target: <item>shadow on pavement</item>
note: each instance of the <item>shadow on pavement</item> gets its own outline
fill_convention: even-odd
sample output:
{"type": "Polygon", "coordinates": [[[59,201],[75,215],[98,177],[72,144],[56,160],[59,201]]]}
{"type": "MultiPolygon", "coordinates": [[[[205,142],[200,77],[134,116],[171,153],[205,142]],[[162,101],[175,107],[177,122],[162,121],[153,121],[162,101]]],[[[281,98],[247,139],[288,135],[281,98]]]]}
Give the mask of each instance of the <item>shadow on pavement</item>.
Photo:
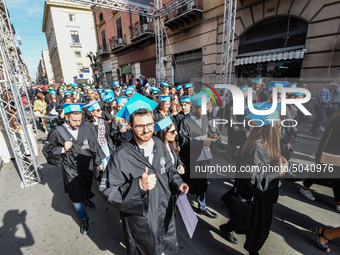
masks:
{"type": "Polygon", "coordinates": [[[19,255],[23,254],[20,249],[23,247],[33,246],[35,242],[30,230],[26,224],[26,220],[27,214],[26,210],[19,212],[19,210],[9,210],[4,214],[3,219],[3,225],[0,229],[0,254],[4,254],[19,255]],[[26,237],[17,237],[18,234],[26,237]],[[25,232],[22,234],[21,232],[25,232]]]}

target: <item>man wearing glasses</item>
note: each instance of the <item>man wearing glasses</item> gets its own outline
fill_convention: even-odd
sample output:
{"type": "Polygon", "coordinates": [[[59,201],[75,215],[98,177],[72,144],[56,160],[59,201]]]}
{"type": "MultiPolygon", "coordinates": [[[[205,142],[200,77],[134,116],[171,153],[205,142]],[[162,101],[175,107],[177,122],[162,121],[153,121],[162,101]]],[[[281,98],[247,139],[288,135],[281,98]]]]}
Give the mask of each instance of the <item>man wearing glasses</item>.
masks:
{"type": "Polygon", "coordinates": [[[114,98],[118,98],[124,96],[124,92],[121,91],[119,81],[115,81],[117,82],[113,82],[114,94],[114,98]]]}
{"type": "Polygon", "coordinates": [[[124,107],[115,115],[126,119],[130,126],[133,133],[133,137],[129,141],[122,144],[114,153],[107,167],[108,187],[102,192],[110,203],[119,209],[123,226],[124,235],[126,240],[127,254],[160,254],[166,249],[176,250],[176,245],[177,241],[173,207],[171,196],[177,194],[179,191],[183,193],[188,191],[189,187],[184,183],[172,162],[171,158],[165,146],[161,140],[153,136],[154,128],[154,122],[152,110],[157,106],[157,103],[137,93],[124,105],[124,107]]]}

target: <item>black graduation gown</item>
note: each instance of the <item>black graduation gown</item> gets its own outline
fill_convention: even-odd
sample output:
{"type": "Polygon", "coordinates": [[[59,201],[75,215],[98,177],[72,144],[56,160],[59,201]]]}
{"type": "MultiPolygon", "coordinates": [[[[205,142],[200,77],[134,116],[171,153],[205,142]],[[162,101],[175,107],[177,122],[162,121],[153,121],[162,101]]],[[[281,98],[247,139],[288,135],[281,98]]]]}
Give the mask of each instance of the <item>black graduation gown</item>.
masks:
{"type": "Polygon", "coordinates": [[[116,92],[113,93],[114,97],[114,98],[118,98],[124,96],[125,95],[123,91],[120,91],[118,95],[117,96],[116,92]]]}
{"type": "MultiPolygon", "coordinates": [[[[269,235],[272,219],[273,207],[278,198],[280,184],[279,177],[280,177],[278,172],[274,172],[270,173],[268,172],[264,174],[258,173],[250,174],[252,173],[243,173],[238,175],[239,179],[237,180],[238,184],[238,191],[243,198],[250,199],[253,194],[255,196],[253,208],[253,221],[251,229],[246,234],[246,241],[243,247],[248,251],[259,251],[269,235]]],[[[241,166],[258,166],[262,165],[267,166],[275,166],[275,163],[270,163],[270,159],[264,149],[259,143],[246,150],[242,156],[241,166]]]]}
{"type": "MultiPolygon", "coordinates": [[[[163,119],[164,118],[165,118],[163,114],[158,110],[154,111],[154,119],[155,123],[156,123],[163,119]]],[[[168,111],[168,116],[172,116],[170,111],[168,111]]]]}
{"type": "Polygon", "coordinates": [[[109,188],[103,191],[104,195],[111,204],[119,209],[123,225],[123,229],[127,247],[127,254],[161,254],[166,247],[176,249],[176,233],[175,222],[173,212],[172,195],[177,194],[180,186],[183,183],[179,174],[173,164],[165,146],[157,137],[153,137],[154,145],[154,156],[152,166],[146,159],[133,138],[127,142],[122,144],[113,154],[108,164],[107,171],[109,182],[109,188]],[[157,179],[156,187],[149,191],[145,191],[140,188],[140,178],[146,167],[148,167],[148,174],[155,174],[157,179]]]}
{"type": "Polygon", "coordinates": [[[102,116],[103,119],[107,121],[110,121],[115,117],[113,116],[107,111],[103,111],[102,116]]]}
{"type": "Polygon", "coordinates": [[[64,96],[60,95],[62,94],[57,94],[58,99],[60,100],[61,104],[63,104],[64,100],[64,96]]]}
{"type": "Polygon", "coordinates": [[[176,127],[176,130],[179,131],[180,125],[181,120],[184,118],[185,114],[183,111],[180,111],[178,114],[173,117],[173,121],[176,127]]]}
{"type": "Polygon", "coordinates": [[[59,102],[52,102],[48,104],[46,109],[48,116],[54,107],[55,107],[55,109],[56,111],[60,109],[61,105],[61,103],[59,102]]]}
{"type": "Polygon", "coordinates": [[[49,164],[58,166],[62,165],[62,169],[65,191],[65,192],[69,194],[71,201],[76,203],[84,201],[84,192],[89,199],[95,195],[90,191],[93,178],[93,170],[97,171],[97,166],[101,165],[101,160],[105,158],[105,156],[91,131],[86,125],[80,125],[77,140],[67,131],[66,131],[72,139],[73,145],[68,152],[61,154],[62,150],[64,147],[65,140],[57,129],[52,130],[49,134],[46,143],[45,143],[42,151],[49,164]]]}
{"type": "MultiPolygon", "coordinates": [[[[114,146],[112,140],[110,136],[111,131],[111,127],[108,123],[108,122],[104,120],[105,132],[105,137],[108,143],[109,151],[110,149],[110,154],[113,153],[114,149],[114,146]]],[[[86,121],[85,120],[84,125],[88,126],[90,130],[91,130],[93,134],[97,141],[98,139],[98,133],[97,126],[92,122],[86,121]]]]}
{"type": "Polygon", "coordinates": [[[176,170],[178,166],[182,165],[183,167],[185,166],[180,157],[177,153],[175,149],[174,148],[170,142],[169,145],[171,151],[174,158],[174,159],[176,170]]]}
{"type": "Polygon", "coordinates": [[[111,126],[111,131],[110,136],[117,148],[124,142],[128,141],[133,135],[133,133],[131,129],[129,128],[127,128],[126,132],[122,133],[120,131],[121,127],[122,129],[123,127],[122,123],[116,120],[116,117],[113,117],[110,124],[111,126]]]}
{"type": "Polygon", "coordinates": [[[185,166],[186,170],[182,177],[185,183],[186,183],[190,186],[189,192],[192,194],[198,194],[205,193],[207,189],[207,177],[201,178],[190,178],[190,171],[194,172],[196,166],[198,167],[205,166],[206,161],[202,161],[196,162],[200,155],[203,147],[204,141],[195,140],[194,138],[203,135],[207,135],[208,131],[208,121],[205,115],[201,120],[203,126],[201,130],[201,127],[188,114],[184,117],[180,123],[179,136],[180,152],[180,156],[185,166]]]}

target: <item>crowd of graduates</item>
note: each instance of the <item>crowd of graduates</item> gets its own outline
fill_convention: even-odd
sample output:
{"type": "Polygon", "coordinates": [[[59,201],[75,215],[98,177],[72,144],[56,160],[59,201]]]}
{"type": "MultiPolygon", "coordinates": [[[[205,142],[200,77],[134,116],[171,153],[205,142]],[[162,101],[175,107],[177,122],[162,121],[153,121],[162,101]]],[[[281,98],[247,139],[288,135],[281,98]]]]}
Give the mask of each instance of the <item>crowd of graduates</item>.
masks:
{"type": "MultiPolygon", "coordinates": [[[[120,210],[128,254],[161,254],[165,248],[176,248],[176,235],[173,216],[173,209],[178,194],[188,192],[196,196],[198,205],[197,212],[210,218],[218,218],[217,214],[208,209],[206,198],[208,187],[207,175],[193,176],[194,169],[209,165],[209,160],[213,158],[214,148],[225,150],[227,162],[236,161],[236,166],[278,166],[282,168],[279,172],[236,174],[235,186],[222,197],[229,207],[236,195],[240,201],[253,204],[251,226],[241,229],[236,218],[220,226],[222,232],[226,240],[234,244],[238,243],[232,231],[246,235],[245,249],[252,255],[258,253],[269,235],[274,204],[279,196],[280,179],[285,173],[295,177],[289,169],[289,161],[293,148],[291,143],[300,143],[297,139],[298,128],[294,125],[294,121],[299,119],[300,113],[298,107],[293,104],[287,105],[287,115],[282,117],[280,107],[281,97],[280,88],[298,86],[287,82],[272,82],[268,84],[259,79],[254,79],[251,86],[244,84],[240,88],[247,106],[248,88],[252,87],[253,106],[259,110],[271,109],[273,100],[273,88],[278,89],[277,98],[278,104],[273,114],[262,116],[251,114],[246,106],[243,115],[233,115],[233,97],[226,88],[218,89],[219,97],[209,88],[200,89],[194,88],[192,83],[176,86],[161,82],[159,87],[139,84],[132,86],[121,86],[119,82],[114,82],[110,85],[69,84],[50,87],[45,92],[32,88],[30,93],[34,96],[34,111],[41,119],[42,128],[49,134],[43,152],[49,163],[63,167],[65,188],[81,220],[81,234],[89,232],[90,221],[85,208],[93,208],[91,186],[93,175],[97,181],[99,189],[110,203],[120,210]],[[214,125],[214,119],[233,120],[236,125],[214,125]],[[228,144],[221,141],[221,134],[226,127],[228,135],[228,144]],[[50,132],[46,122],[56,122],[56,129],[50,132]],[[207,106],[202,108],[202,97],[206,97],[207,106]],[[285,119],[289,120],[283,128],[280,122],[285,119]],[[205,154],[207,149],[212,152],[212,158],[205,154]],[[78,169],[86,169],[86,174],[82,175],[78,169]],[[248,125],[243,125],[245,119],[248,125]]],[[[328,240],[322,228],[312,232],[319,235],[318,243],[321,249],[328,251],[328,245],[323,239],[328,240]]],[[[304,93],[288,93],[287,98],[304,98],[304,93]]],[[[338,199],[337,192],[334,199],[338,199]]],[[[339,110],[335,114],[340,115],[339,110]]]]}

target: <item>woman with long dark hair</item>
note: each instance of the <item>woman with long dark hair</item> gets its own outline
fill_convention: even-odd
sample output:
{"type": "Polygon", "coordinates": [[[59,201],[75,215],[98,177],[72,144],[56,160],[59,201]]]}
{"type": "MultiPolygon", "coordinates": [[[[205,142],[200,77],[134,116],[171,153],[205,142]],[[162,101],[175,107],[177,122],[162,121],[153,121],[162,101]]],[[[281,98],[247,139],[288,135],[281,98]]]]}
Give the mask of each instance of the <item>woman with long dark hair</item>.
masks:
{"type": "Polygon", "coordinates": [[[60,109],[61,108],[61,104],[59,98],[57,96],[56,91],[52,90],[54,91],[50,91],[49,100],[48,98],[49,102],[47,106],[47,109],[46,109],[48,116],[50,113],[53,109],[53,107],[56,111],[60,109]]]}
{"type": "Polygon", "coordinates": [[[103,99],[104,103],[103,110],[103,119],[110,122],[114,117],[116,113],[116,109],[117,103],[113,95],[114,94],[108,94],[104,95],[102,99],[103,99]]]}
{"type": "Polygon", "coordinates": [[[221,231],[226,235],[225,237],[227,241],[236,244],[237,240],[233,235],[233,231],[240,234],[246,234],[246,241],[243,247],[252,255],[257,255],[269,235],[272,219],[273,207],[278,198],[280,182],[279,179],[285,172],[288,166],[287,160],[281,156],[280,141],[281,121],[271,121],[272,120],[281,119],[277,111],[265,118],[264,122],[254,121],[255,126],[252,130],[241,151],[241,168],[252,170],[238,175],[235,182],[236,195],[240,201],[253,204],[252,209],[252,223],[248,230],[241,229],[237,223],[231,220],[226,224],[220,226],[221,231]],[[264,170],[265,168],[270,169],[269,166],[277,171],[264,170]]]}
{"type": "Polygon", "coordinates": [[[104,171],[108,162],[110,158],[110,154],[113,153],[114,149],[112,141],[109,136],[110,132],[110,127],[108,123],[103,119],[102,118],[102,110],[97,100],[96,102],[90,103],[84,106],[89,111],[86,111],[86,120],[84,124],[89,126],[90,129],[96,137],[99,144],[106,157],[106,158],[102,160],[103,167],[103,171],[104,171]]]}
{"type": "Polygon", "coordinates": [[[159,97],[158,95],[159,103],[154,111],[154,121],[157,122],[171,115],[170,108],[171,105],[170,100],[171,100],[170,96],[162,95],[160,95],[159,97]]]}
{"type": "MultiPolygon", "coordinates": [[[[131,129],[125,119],[121,118],[115,116],[112,120],[110,124],[111,126],[111,131],[110,136],[115,143],[115,144],[117,148],[124,142],[128,140],[132,137],[133,134],[131,129]]],[[[117,104],[117,112],[119,112],[129,100],[128,97],[123,96],[123,97],[116,98],[117,104]]]]}
{"type": "Polygon", "coordinates": [[[178,95],[176,94],[172,94],[171,96],[170,94],[171,100],[170,112],[171,112],[173,116],[177,115],[182,109],[179,103],[178,95]]]}
{"type": "Polygon", "coordinates": [[[171,157],[173,165],[177,168],[177,170],[180,174],[184,174],[184,165],[180,158],[178,154],[179,154],[180,148],[179,148],[177,143],[175,140],[177,133],[175,125],[172,120],[170,116],[169,116],[156,123],[155,128],[156,133],[157,131],[157,136],[165,145],[171,157]]]}

